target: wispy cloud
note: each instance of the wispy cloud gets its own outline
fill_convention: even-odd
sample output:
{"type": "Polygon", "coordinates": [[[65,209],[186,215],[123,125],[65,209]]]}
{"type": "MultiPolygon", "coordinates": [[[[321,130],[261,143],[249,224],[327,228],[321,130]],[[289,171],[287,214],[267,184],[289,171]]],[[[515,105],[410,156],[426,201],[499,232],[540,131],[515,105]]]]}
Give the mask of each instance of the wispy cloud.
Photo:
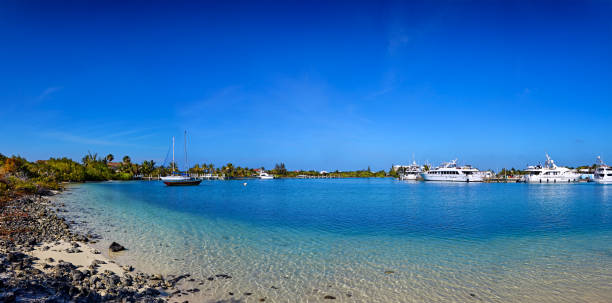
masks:
{"type": "Polygon", "coordinates": [[[56,92],[57,92],[64,88],[62,87],[50,87],[46,89],[35,99],[39,102],[42,101],[46,99],[50,96],[56,92]]]}
{"type": "Polygon", "coordinates": [[[108,140],[100,139],[89,138],[69,133],[57,131],[53,131],[47,132],[42,133],[43,136],[55,139],[57,140],[71,142],[80,144],[93,145],[114,145],[117,143],[108,140]]]}
{"type": "Polygon", "coordinates": [[[365,99],[373,99],[380,96],[384,95],[392,91],[393,91],[394,88],[392,87],[385,87],[366,96],[365,99]]]}
{"type": "Polygon", "coordinates": [[[147,138],[154,136],[153,129],[132,129],[113,132],[106,132],[99,135],[100,129],[109,129],[106,127],[98,127],[97,129],[89,131],[83,131],[79,133],[57,130],[44,132],[42,135],[48,138],[60,141],[69,142],[86,145],[121,146],[135,146],[135,143],[147,138]],[[87,133],[87,135],[83,135],[83,133],[87,133]]]}

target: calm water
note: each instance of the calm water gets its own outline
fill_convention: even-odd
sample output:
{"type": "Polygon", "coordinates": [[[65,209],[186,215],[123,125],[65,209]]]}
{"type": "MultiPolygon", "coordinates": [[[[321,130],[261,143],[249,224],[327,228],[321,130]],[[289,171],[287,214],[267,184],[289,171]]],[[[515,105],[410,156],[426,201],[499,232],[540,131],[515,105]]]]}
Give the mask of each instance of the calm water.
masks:
{"type": "Polygon", "coordinates": [[[189,272],[202,278],[221,273],[231,274],[233,279],[208,283],[202,291],[221,299],[230,299],[228,292],[253,292],[252,297],[234,296],[249,301],[264,297],[269,301],[323,301],[324,295],[332,295],[342,302],[612,302],[612,187],[592,184],[472,184],[409,183],[387,179],[337,179],[333,180],[279,180],[205,181],[198,187],[166,187],[160,182],[112,182],[77,185],[59,199],[66,203],[71,219],[88,222],[80,228],[91,229],[104,237],[99,247],[107,247],[110,241],[117,241],[129,248],[127,253],[112,257],[135,263],[140,268],[154,272],[169,273],[189,272]]]}

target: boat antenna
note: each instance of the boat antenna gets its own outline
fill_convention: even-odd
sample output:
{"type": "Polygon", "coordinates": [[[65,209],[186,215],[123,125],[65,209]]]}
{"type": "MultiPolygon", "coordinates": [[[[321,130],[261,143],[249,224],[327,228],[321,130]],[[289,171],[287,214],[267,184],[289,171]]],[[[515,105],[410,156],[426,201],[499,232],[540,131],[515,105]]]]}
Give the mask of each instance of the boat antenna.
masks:
{"type": "Polygon", "coordinates": [[[175,170],[175,155],[174,150],[175,142],[175,138],[173,135],[172,140],[172,171],[174,174],[175,170]]]}

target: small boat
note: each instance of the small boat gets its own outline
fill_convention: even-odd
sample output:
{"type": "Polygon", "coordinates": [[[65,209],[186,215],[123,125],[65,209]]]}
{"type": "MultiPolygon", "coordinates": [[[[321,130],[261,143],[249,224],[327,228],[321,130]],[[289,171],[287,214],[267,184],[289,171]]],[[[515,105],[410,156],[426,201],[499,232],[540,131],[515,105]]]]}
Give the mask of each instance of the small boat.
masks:
{"type": "Polygon", "coordinates": [[[600,156],[598,156],[597,159],[599,163],[599,164],[595,171],[594,176],[594,181],[600,184],[612,184],[612,167],[611,167],[607,165],[602,161],[600,156]]]}
{"type": "Polygon", "coordinates": [[[425,181],[434,181],[457,182],[483,182],[487,176],[486,172],[479,171],[479,170],[469,165],[459,167],[457,164],[457,160],[456,159],[446,163],[443,163],[439,166],[432,170],[425,172],[421,173],[421,175],[425,181]]]}
{"type": "Polygon", "coordinates": [[[580,174],[570,168],[557,166],[553,160],[546,153],[546,160],[544,166],[540,165],[534,166],[530,166],[525,170],[527,174],[523,176],[523,181],[527,183],[567,183],[578,182],[580,178],[580,174]]]}
{"type": "Polygon", "coordinates": [[[400,168],[399,179],[402,180],[417,180],[421,174],[422,173],[422,169],[414,160],[412,164],[408,166],[404,166],[400,168]]]}
{"type": "MultiPolygon", "coordinates": [[[[199,185],[202,181],[201,179],[193,178],[186,175],[176,174],[174,151],[175,139],[176,138],[172,137],[172,175],[163,177],[160,178],[165,185],[170,186],[188,186],[199,185]]],[[[186,140],[186,131],[185,133],[185,162],[187,166],[186,140]]]]}
{"type": "Polygon", "coordinates": [[[262,179],[273,179],[274,177],[274,176],[267,173],[262,169],[257,176],[257,178],[262,179]]]}

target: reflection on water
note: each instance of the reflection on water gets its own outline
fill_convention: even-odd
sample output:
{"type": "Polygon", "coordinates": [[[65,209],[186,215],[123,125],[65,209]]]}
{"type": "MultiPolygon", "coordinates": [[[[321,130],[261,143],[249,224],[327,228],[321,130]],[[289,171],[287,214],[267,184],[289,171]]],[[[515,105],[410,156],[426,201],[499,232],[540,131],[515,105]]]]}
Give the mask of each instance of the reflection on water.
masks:
{"type": "Polygon", "coordinates": [[[608,187],[589,184],[488,184],[402,182],[389,179],[345,179],[341,180],[251,180],[246,187],[235,181],[204,182],[199,187],[177,188],[165,187],[159,182],[114,182],[79,185],[60,198],[66,202],[72,216],[89,222],[81,228],[95,230],[104,237],[101,247],[112,241],[119,241],[131,250],[118,260],[134,262],[141,268],[164,273],[189,272],[202,278],[219,273],[230,273],[233,278],[229,281],[207,285],[206,293],[225,299],[229,291],[238,292],[249,291],[273,301],[320,301],[326,295],[337,296],[337,301],[386,302],[412,301],[425,302],[478,300],[496,302],[604,302],[612,296],[612,207],[608,187]]]}

